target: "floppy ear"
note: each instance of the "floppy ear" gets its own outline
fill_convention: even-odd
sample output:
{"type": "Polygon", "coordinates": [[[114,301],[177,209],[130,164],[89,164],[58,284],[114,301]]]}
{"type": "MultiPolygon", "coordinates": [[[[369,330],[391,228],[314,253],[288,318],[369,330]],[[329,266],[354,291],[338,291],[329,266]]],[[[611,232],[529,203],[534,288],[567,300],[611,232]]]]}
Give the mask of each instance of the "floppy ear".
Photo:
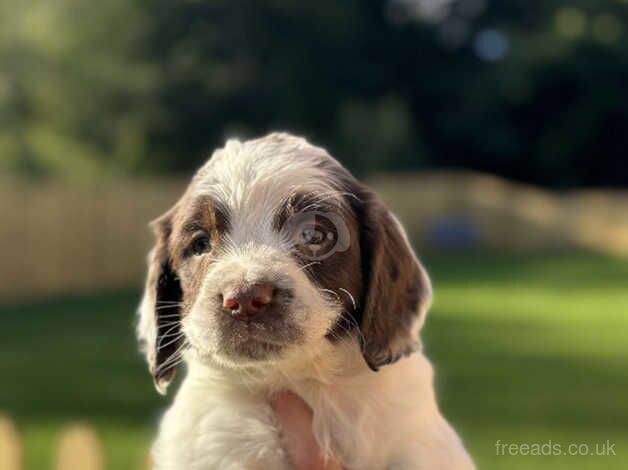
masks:
{"type": "Polygon", "coordinates": [[[380,366],[392,363],[420,348],[418,333],[423,323],[431,302],[431,283],[425,270],[419,262],[410,245],[403,227],[377,196],[369,191],[364,191],[362,203],[362,220],[361,247],[363,252],[365,291],[363,298],[360,329],[363,335],[363,355],[370,368],[376,372],[380,366]]]}
{"type": "Polygon", "coordinates": [[[139,320],[137,328],[137,333],[141,350],[145,353],[150,371],[153,376],[155,386],[159,393],[165,394],[167,387],[175,376],[177,353],[180,341],[180,309],[182,298],[182,292],[178,277],[173,270],[168,251],[169,240],[172,230],[172,210],[150,224],[156,236],[156,244],[149,254],[148,261],[148,275],[142,301],[139,310],[139,320]]]}

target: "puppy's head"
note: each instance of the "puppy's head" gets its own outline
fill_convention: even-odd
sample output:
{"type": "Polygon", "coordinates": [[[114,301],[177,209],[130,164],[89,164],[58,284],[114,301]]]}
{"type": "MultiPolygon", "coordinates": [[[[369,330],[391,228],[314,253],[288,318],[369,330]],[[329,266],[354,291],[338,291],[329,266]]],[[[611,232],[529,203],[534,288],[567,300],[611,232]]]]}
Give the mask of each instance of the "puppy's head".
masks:
{"type": "Polygon", "coordinates": [[[171,380],[183,349],[192,348],[199,358],[229,367],[273,363],[300,348],[315,349],[324,343],[333,343],[341,336],[355,338],[368,365],[374,370],[412,352],[432,295],[428,277],[414,255],[401,225],[374,194],[363,186],[323,149],[310,145],[303,139],[282,134],[276,134],[242,143],[231,140],[198,171],[182,198],[165,214],[151,224],[158,240],[149,257],[149,274],[141,307],[138,333],[158,389],[163,392],[171,380]]]}

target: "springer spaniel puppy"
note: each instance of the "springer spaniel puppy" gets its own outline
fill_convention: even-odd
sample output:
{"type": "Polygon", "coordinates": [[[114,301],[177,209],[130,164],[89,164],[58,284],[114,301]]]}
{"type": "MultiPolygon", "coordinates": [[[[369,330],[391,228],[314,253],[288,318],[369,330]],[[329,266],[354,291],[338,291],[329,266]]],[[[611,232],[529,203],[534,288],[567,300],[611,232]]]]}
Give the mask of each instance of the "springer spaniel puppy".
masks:
{"type": "Polygon", "coordinates": [[[154,468],[167,470],[244,469],[292,469],[283,447],[269,398],[280,390],[290,390],[302,398],[313,410],[313,433],[323,453],[336,459],[348,470],[420,469],[425,470],[459,470],[475,468],[457,435],[440,413],[434,395],[432,366],[421,352],[418,335],[431,301],[431,288],[428,276],[412,250],[402,226],[378,198],[324,150],[289,134],[275,134],[244,142],[229,140],[196,174],[181,199],[169,211],[152,223],[158,241],[150,254],[148,280],[139,313],[138,334],[158,391],[164,394],[182,361],[187,370],[173,403],[162,420],[153,451],[154,468]]]}

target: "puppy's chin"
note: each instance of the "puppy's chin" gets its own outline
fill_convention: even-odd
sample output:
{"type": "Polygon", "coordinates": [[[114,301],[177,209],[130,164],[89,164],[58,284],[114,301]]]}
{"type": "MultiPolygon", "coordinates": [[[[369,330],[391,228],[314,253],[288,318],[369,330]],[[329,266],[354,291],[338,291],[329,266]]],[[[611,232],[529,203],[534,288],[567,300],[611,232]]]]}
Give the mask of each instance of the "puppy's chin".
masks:
{"type": "Polygon", "coordinates": [[[220,348],[218,354],[222,361],[234,366],[243,365],[253,365],[262,363],[275,362],[281,359],[283,351],[289,346],[266,342],[254,339],[248,339],[240,341],[229,343],[220,348]]]}
{"type": "Polygon", "coordinates": [[[304,337],[303,331],[295,325],[284,319],[277,318],[254,322],[246,322],[224,317],[213,328],[202,331],[197,329],[187,331],[188,342],[197,352],[199,356],[210,362],[216,362],[224,366],[236,367],[260,365],[280,361],[289,348],[301,344],[304,337]]]}
{"type": "Polygon", "coordinates": [[[224,326],[219,336],[219,352],[235,361],[265,361],[279,358],[282,352],[291,345],[298,344],[303,335],[297,327],[285,321],[267,321],[247,323],[235,320],[224,326]]]}

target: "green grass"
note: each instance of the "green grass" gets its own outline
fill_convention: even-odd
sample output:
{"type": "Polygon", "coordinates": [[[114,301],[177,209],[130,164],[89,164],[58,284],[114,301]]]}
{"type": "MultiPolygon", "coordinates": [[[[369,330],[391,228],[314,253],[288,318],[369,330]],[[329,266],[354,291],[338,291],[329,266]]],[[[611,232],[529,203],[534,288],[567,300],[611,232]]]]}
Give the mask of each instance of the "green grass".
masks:
{"type": "MultiPolygon", "coordinates": [[[[516,255],[472,254],[429,257],[425,262],[434,280],[436,299],[423,335],[426,351],[437,367],[436,383],[442,409],[463,436],[480,469],[624,469],[628,462],[628,262],[590,254],[516,255]],[[615,443],[616,456],[496,456],[496,441],[508,444],[559,443],[566,451],[569,444],[615,443]]],[[[110,469],[137,469],[144,458],[152,427],[167,401],[157,396],[136,348],[130,318],[138,297],[136,291],[78,299],[69,298],[0,310],[2,321],[0,348],[0,408],[18,422],[26,442],[30,470],[48,469],[53,445],[62,424],[76,420],[92,422],[104,439],[110,469]]]]}
{"type": "Polygon", "coordinates": [[[134,292],[75,299],[68,298],[21,307],[6,308],[2,311],[3,329],[0,345],[0,409],[9,413],[19,425],[27,446],[27,465],[30,470],[48,469],[53,446],[62,425],[75,421],[86,421],[95,426],[103,439],[110,469],[138,469],[141,462],[145,459],[151,424],[156,422],[159,410],[165,403],[154,391],[151,380],[136,347],[132,323],[133,313],[139,294],[134,292]]]}
{"type": "Polygon", "coordinates": [[[624,469],[628,460],[628,262],[590,255],[552,255],[487,257],[478,254],[429,260],[427,264],[434,280],[436,299],[424,333],[427,352],[437,366],[437,386],[444,413],[456,424],[481,468],[492,469],[624,469]],[[559,444],[567,451],[570,443],[587,443],[592,449],[607,439],[615,443],[616,457],[540,456],[496,456],[496,442],[525,444],[552,442],[559,444]]]}

